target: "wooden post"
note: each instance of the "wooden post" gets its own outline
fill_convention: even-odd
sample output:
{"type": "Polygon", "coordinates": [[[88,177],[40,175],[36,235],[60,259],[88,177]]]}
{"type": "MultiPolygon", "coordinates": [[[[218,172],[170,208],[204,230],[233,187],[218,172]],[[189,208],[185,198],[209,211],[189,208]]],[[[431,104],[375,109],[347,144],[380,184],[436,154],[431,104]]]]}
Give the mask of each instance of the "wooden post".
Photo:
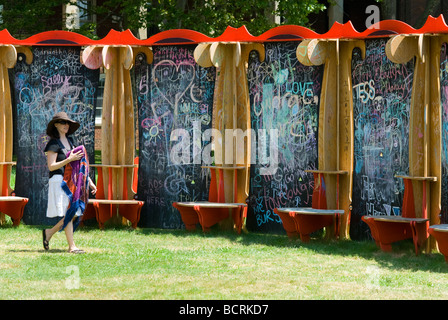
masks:
{"type": "MultiPolygon", "coordinates": [[[[0,162],[11,162],[13,154],[13,127],[12,110],[10,88],[9,82],[8,69],[14,67],[17,59],[17,51],[15,47],[11,45],[4,46],[0,46],[0,126],[0,162]]],[[[9,178],[11,170],[11,166],[7,166],[7,170],[0,170],[0,190],[5,190],[11,191],[9,185],[9,178]],[[3,181],[6,181],[8,187],[3,186],[3,181]],[[5,173],[7,177],[3,177],[5,173]]],[[[1,195],[6,196],[10,194],[0,194],[1,195]]]]}
{"type": "MultiPolygon", "coordinates": [[[[318,146],[318,168],[323,171],[328,170],[338,170],[338,127],[337,123],[338,103],[337,97],[338,93],[337,79],[338,75],[338,43],[335,41],[313,39],[304,41],[298,46],[297,53],[297,57],[301,64],[315,66],[324,64],[324,70],[320,100],[319,113],[318,146]]],[[[336,176],[332,175],[324,174],[326,189],[326,199],[328,208],[336,208],[336,176]]],[[[334,229],[327,227],[326,237],[334,237],[334,229]]]]}
{"type": "MultiPolygon", "coordinates": [[[[12,162],[13,152],[13,125],[12,106],[9,80],[8,69],[14,67],[18,57],[18,53],[23,53],[25,56],[25,61],[28,65],[32,62],[33,58],[31,51],[28,47],[17,47],[10,45],[3,46],[0,46],[0,79],[1,83],[0,88],[0,163],[3,163],[0,166],[0,196],[9,196],[11,192],[10,182],[11,166],[16,164],[12,162]]],[[[4,223],[4,214],[0,212],[0,223],[4,223]]]]}
{"type": "Polygon", "coordinates": [[[353,108],[351,85],[351,55],[355,46],[363,46],[363,42],[352,41],[339,43],[339,39],[333,40],[325,40],[313,39],[302,41],[297,50],[297,58],[304,65],[324,65],[324,73],[320,100],[318,150],[319,157],[318,162],[319,169],[324,173],[327,191],[326,195],[328,208],[335,208],[339,206],[346,213],[342,216],[341,227],[339,231],[339,237],[349,239],[349,227],[351,198],[352,161],[353,144],[352,140],[353,122],[353,108]],[[328,171],[341,172],[341,177],[337,174],[325,174],[328,171]]]}
{"type": "MultiPolygon", "coordinates": [[[[8,68],[14,67],[17,59],[17,52],[14,46],[10,45],[0,46],[0,163],[7,163],[12,161],[13,143],[13,133],[12,110],[8,72],[8,68]]],[[[11,165],[2,164],[0,167],[0,196],[8,196],[10,191],[10,184],[9,186],[10,179],[11,165]],[[6,190],[6,194],[2,193],[6,190]]],[[[0,223],[3,223],[5,219],[3,213],[0,213],[0,223]]]]}
{"type": "Polygon", "coordinates": [[[341,57],[340,61],[339,84],[339,99],[340,103],[339,130],[339,170],[344,170],[349,174],[340,176],[340,193],[339,197],[340,205],[340,209],[344,209],[345,213],[341,218],[340,238],[350,239],[349,233],[352,203],[353,183],[353,151],[354,147],[353,134],[354,129],[353,106],[352,67],[351,69],[352,53],[355,47],[361,48],[362,57],[365,58],[365,42],[360,40],[354,41],[344,41],[340,43],[340,53],[341,57]]]}
{"type": "MultiPolygon", "coordinates": [[[[103,94],[102,119],[101,132],[101,164],[112,164],[110,161],[112,150],[108,147],[112,144],[111,137],[111,133],[112,105],[113,101],[112,92],[115,91],[113,87],[113,80],[111,76],[107,77],[106,75],[103,94]]],[[[105,193],[105,198],[108,199],[109,197],[109,192],[108,188],[109,182],[109,176],[108,172],[104,171],[103,174],[103,189],[105,193]]],[[[108,60],[105,60],[106,56],[104,54],[106,49],[106,55],[107,53],[108,47],[104,47],[102,50],[102,59],[101,61],[104,65],[106,69],[110,67],[110,53],[107,57],[108,60]]]]}
{"type": "MultiPolygon", "coordinates": [[[[215,155],[217,154],[216,150],[222,151],[222,166],[231,170],[224,170],[224,183],[225,201],[229,203],[236,202],[245,203],[249,191],[251,139],[250,132],[250,108],[246,69],[250,51],[255,50],[259,51],[261,60],[264,60],[264,47],[260,44],[242,44],[238,42],[218,43],[211,44],[205,43],[197,45],[194,54],[196,62],[203,67],[215,66],[218,72],[215,87],[213,118],[213,127],[221,132],[222,141],[214,141],[215,155]],[[238,139],[234,135],[226,137],[226,129],[231,129],[235,135],[235,129],[240,129],[242,133],[247,133],[245,146],[242,150],[238,144],[238,139]],[[232,159],[231,163],[226,162],[226,145],[232,145],[232,159]],[[244,153],[244,164],[237,163],[237,155],[244,153]],[[239,166],[244,166],[245,170],[233,169],[239,166]]],[[[228,228],[232,222],[231,214],[228,219],[220,225],[224,228],[228,228]]]]}
{"type": "MultiPolygon", "coordinates": [[[[102,165],[133,165],[135,154],[135,132],[134,109],[132,95],[132,86],[130,72],[136,55],[142,51],[147,55],[148,63],[152,62],[152,51],[148,48],[134,49],[129,46],[107,46],[101,47],[91,46],[84,50],[82,56],[82,63],[92,70],[104,66],[106,73],[103,102],[102,128],[101,133],[102,137],[102,165]]],[[[134,195],[132,188],[132,170],[126,170],[121,167],[103,171],[105,198],[109,199],[111,191],[113,200],[125,200],[132,199],[134,195]],[[113,183],[110,190],[110,178],[113,183]],[[126,187],[122,184],[126,180],[126,187]]]]}
{"type": "MultiPolygon", "coordinates": [[[[434,172],[429,172],[429,162],[428,145],[430,141],[429,134],[429,127],[430,119],[429,115],[431,87],[430,70],[430,38],[422,34],[418,36],[412,35],[401,35],[395,36],[388,41],[386,47],[386,53],[388,58],[395,63],[405,63],[416,56],[415,62],[410,112],[409,149],[409,176],[417,176],[426,177],[429,175],[434,176],[434,172]]],[[[413,181],[414,202],[416,210],[416,217],[419,218],[425,217],[429,218],[433,215],[427,211],[431,208],[430,201],[430,185],[425,181],[413,181]],[[423,202],[423,196],[427,198],[423,202]]],[[[430,249],[428,240],[426,250],[430,249]]]]}
{"type": "MultiPolygon", "coordinates": [[[[441,98],[440,75],[440,55],[441,47],[444,42],[448,43],[448,36],[444,35],[435,35],[430,38],[430,57],[429,62],[430,76],[430,112],[430,136],[429,167],[430,175],[437,177],[437,181],[432,183],[429,201],[429,212],[428,216],[431,225],[440,224],[441,201],[442,183],[442,164],[441,162],[443,149],[442,146],[442,113],[441,98]]],[[[437,244],[435,238],[429,237],[430,249],[437,249],[437,244]]]]}

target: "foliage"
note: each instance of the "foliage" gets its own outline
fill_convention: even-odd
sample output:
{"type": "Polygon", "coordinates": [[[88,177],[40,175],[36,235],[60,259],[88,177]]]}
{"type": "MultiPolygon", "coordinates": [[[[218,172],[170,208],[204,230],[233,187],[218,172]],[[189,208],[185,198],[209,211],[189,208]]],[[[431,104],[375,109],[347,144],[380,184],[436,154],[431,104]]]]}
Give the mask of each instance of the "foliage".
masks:
{"type": "Polygon", "coordinates": [[[57,29],[61,29],[62,25],[62,19],[50,19],[50,17],[58,17],[62,18],[61,5],[62,0],[26,0],[22,1],[8,0],[2,0],[0,3],[2,7],[0,23],[0,29],[7,29],[14,36],[18,38],[45,31],[57,29]]]}
{"type": "Polygon", "coordinates": [[[274,2],[269,0],[236,0],[232,1],[222,0],[209,1],[201,0],[180,1],[166,0],[155,0],[148,12],[148,17],[147,21],[151,24],[150,28],[155,28],[157,30],[163,30],[179,28],[192,29],[211,36],[216,36],[221,34],[227,26],[239,27],[245,25],[252,34],[258,35],[278,25],[274,21],[274,15],[283,16],[283,23],[305,25],[308,23],[307,17],[310,13],[317,12],[324,9],[325,5],[319,4],[317,0],[306,0],[302,1],[288,0],[277,1],[279,6],[275,7],[274,2]],[[163,8],[161,12],[158,9],[163,8]]]}
{"type": "Polygon", "coordinates": [[[78,6],[83,15],[96,15],[96,22],[86,23],[75,31],[90,37],[95,37],[95,31],[102,26],[109,26],[119,30],[129,29],[136,34],[139,28],[148,28],[148,36],[166,30],[182,28],[194,30],[210,36],[217,36],[223,33],[227,26],[239,27],[245,25],[253,35],[258,35],[280,24],[293,24],[307,26],[308,22],[307,16],[325,9],[325,5],[321,4],[318,0],[281,0],[277,1],[267,0],[236,0],[232,1],[224,0],[153,0],[149,1],[141,0],[111,0],[99,1],[97,6],[89,6],[90,0],[26,0],[22,1],[4,0],[3,18],[0,24],[0,29],[7,28],[14,37],[22,37],[48,30],[56,29],[53,16],[58,12],[62,19],[63,6],[69,4],[78,6]],[[281,16],[281,22],[275,23],[274,15],[281,16]]]}

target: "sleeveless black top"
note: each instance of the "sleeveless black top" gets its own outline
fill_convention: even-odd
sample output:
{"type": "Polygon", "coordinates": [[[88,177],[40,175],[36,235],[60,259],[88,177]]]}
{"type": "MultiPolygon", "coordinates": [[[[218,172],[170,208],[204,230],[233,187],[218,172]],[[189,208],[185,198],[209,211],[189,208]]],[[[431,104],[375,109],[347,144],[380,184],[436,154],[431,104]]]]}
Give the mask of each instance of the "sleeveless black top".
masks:
{"type": "MultiPolygon", "coordinates": [[[[58,162],[62,161],[66,159],[66,154],[69,150],[66,150],[64,146],[60,140],[52,138],[47,144],[44,150],[44,152],[51,151],[57,153],[57,157],[56,162],[58,162]]],[[[64,175],[64,172],[65,166],[53,171],[49,171],[49,178],[57,174],[64,175]]],[[[74,143],[72,138],[71,137],[67,137],[68,140],[71,148],[70,150],[74,148],[74,143]]]]}

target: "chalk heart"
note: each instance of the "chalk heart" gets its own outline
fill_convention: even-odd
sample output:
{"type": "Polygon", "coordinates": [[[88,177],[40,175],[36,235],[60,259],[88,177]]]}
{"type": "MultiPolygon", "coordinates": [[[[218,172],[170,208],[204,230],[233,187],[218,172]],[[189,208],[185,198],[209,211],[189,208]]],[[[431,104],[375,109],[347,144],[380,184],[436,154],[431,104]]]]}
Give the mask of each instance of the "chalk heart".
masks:
{"type": "Polygon", "coordinates": [[[172,106],[177,107],[179,101],[193,84],[195,76],[195,67],[189,62],[181,62],[177,64],[171,60],[162,60],[154,66],[152,76],[155,82],[155,85],[163,98],[172,106]]]}

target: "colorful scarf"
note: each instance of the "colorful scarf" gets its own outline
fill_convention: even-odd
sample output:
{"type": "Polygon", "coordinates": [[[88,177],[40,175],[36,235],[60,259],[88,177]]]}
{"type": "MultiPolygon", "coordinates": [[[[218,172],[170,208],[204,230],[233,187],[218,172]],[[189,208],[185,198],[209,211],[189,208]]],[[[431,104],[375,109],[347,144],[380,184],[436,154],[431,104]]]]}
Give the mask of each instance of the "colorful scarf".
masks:
{"type": "MultiPolygon", "coordinates": [[[[65,215],[64,223],[60,231],[64,230],[67,225],[75,216],[78,209],[81,209],[81,213],[83,213],[88,202],[89,194],[88,196],[89,188],[89,163],[85,147],[81,145],[66,153],[67,158],[71,154],[82,150],[83,156],[80,160],[70,162],[65,166],[64,177],[61,186],[64,191],[68,196],[70,201],[69,206],[65,215]]],[[[80,217],[76,217],[73,223],[73,230],[75,231],[81,221],[80,217]]]]}

